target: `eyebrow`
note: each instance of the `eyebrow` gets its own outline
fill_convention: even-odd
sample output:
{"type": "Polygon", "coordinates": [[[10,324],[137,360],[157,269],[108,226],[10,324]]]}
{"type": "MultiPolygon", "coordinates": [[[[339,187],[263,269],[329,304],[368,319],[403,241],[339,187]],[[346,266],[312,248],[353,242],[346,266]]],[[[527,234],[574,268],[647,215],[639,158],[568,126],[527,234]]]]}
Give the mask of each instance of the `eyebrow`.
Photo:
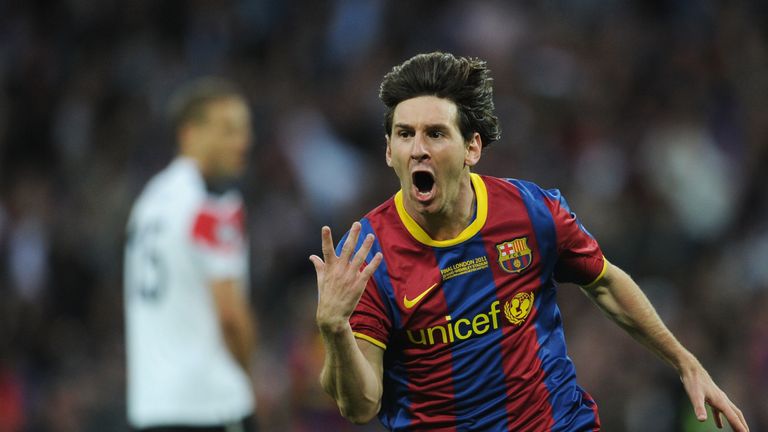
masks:
{"type": "MultiPolygon", "coordinates": [[[[427,129],[442,129],[446,130],[450,129],[450,126],[446,124],[442,123],[436,123],[432,124],[428,124],[424,126],[427,129]]],[[[411,125],[403,123],[394,123],[393,128],[409,129],[413,129],[415,127],[411,125]]]]}

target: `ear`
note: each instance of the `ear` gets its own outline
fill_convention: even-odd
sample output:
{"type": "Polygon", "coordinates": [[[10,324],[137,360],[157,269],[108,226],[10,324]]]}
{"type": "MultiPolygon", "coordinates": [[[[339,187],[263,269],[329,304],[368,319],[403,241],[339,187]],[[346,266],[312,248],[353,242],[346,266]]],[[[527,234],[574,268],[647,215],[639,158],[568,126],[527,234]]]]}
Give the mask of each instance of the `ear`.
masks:
{"type": "Polygon", "coordinates": [[[389,135],[385,135],[386,145],[385,157],[387,166],[392,167],[392,159],[391,152],[390,139],[389,135]]]}
{"type": "Polygon", "coordinates": [[[482,140],[479,134],[476,131],[468,142],[465,151],[465,157],[464,161],[465,165],[471,167],[475,165],[479,162],[482,152],[482,140]]]}

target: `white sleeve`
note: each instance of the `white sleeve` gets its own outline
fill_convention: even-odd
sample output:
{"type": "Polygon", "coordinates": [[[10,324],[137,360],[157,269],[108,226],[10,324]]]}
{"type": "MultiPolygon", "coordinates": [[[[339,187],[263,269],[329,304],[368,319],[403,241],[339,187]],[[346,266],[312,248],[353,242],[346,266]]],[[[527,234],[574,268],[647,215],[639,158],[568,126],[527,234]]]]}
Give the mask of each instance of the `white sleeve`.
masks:
{"type": "Polygon", "coordinates": [[[219,205],[208,202],[199,209],[193,219],[190,235],[199,266],[202,272],[208,280],[227,279],[231,278],[244,280],[247,273],[247,244],[244,226],[244,210],[241,203],[234,204],[219,205]]]}

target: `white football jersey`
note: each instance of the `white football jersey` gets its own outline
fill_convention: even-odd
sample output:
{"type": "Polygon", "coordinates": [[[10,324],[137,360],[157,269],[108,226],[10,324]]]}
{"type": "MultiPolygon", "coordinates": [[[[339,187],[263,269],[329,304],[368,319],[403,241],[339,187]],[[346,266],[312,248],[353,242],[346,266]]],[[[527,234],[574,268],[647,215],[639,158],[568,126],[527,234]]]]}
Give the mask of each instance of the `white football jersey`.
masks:
{"type": "Polygon", "coordinates": [[[220,196],[209,194],[195,162],[180,156],[149,182],[134,205],[128,223],[128,239],[125,252],[124,277],[128,387],[128,417],[131,425],[137,428],[171,424],[200,425],[222,424],[238,420],[252,413],[253,399],[249,378],[228,350],[220,328],[209,282],[218,279],[238,279],[247,287],[247,246],[243,226],[243,204],[239,193],[230,193],[220,196]]]}

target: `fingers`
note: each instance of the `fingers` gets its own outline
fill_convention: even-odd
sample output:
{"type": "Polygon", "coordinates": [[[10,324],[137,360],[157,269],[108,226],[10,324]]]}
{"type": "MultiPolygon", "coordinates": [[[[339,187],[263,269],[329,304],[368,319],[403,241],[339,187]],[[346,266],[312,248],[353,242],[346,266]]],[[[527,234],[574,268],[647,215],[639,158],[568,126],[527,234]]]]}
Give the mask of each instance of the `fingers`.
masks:
{"type": "Polygon", "coordinates": [[[373,258],[363,270],[362,269],[361,276],[366,283],[367,281],[375,271],[381,262],[382,262],[383,256],[381,252],[377,252],[373,258]]]}
{"type": "Polygon", "coordinates": [[[712,415],[717,428],[722,429],[724,423],[722,417],[724,415],[734,432],[748,432],[749,430],[745,419],[742,412],[730,400],[726,394],[722,392],[703,369],[699,366],[699,371],[681,376],[684,385],[694,409],[697,418],[701,423],[707,419],[707,404],[712,408],[712,415]]]}
{"type": "Polygon", "coordinates": [[[722,413],[720,410],[713,407],[712,410],[714,420],[716,425],[718,429],[722,429],[723,425],[722,417],[722,413]]]}
{"type": "Polygon", "coordinates": [[[374,237],[373,234],[367,234],[365,238],[362,245],[355,254],[351,262],[352,265],[356,268],[360,267],[370,251],[374,241],[374,237]]]}
{"type": "Polygon", "coordinates": [[[324,261],[327,263],[331,262],[331,259],[336,257],[334,248],[333,243],[331,229],[327,226],[323,226],[321,230],[322,246],[322,252],[324,257],[324,261]]]}
{"type": "Polygon", "coordinates": [[[345,241],[340,254],[339,257],[343,262],[349,262],[353,251],[357,243],[360,231],[361,231],[361,224],[358,222],[354,222],[345,241]]]}
{"type": "MultiPolygon", "coordinates": [[[[371,233],[366,235],[359,249],[355,252],[362,226],[359,222],[354,222],[344,242],[339,256],[337,258],[332,238],[331,229],[327,226],[323,226],[321,230],[323,259],[315,255],[310,256],[310,261],[312,262],[319,278],[325,272],[326,266],[330,266],[329,269],[334,268],[336,262],[347,263],[354,269],[360,269],[366,258],[370,252],[375,240],[375,236],[371,233]]],[[[381,254],[379,251],[361,273],[366,282],[374,272],[382,260],[381,254]]]]}
{"type": "Polygon", "coordinates": [[[323,260],[316,255],[312,254],[309,258],[309,259],[313,264],[315,268],[317,275],[320,276],[324,271],[325,264],[323,260]]]}
{"type": "Polygon", "coordinates": [[[689,395],[697,420],[700,422],[706,421],[707,417],[707,412],[705,404],[705,398],[703,394],[699,388],[695,390],[690,390],[689,395]]]}
{"type": "Polygon", "coordinates": [[[724,415],[734,432],[748,432],[749,430],[746,420],[741,411],[726,395],[722,394],[720,397],[716,397],[708,403],[712,409],[714,419],[717,427],[722,429],[724,424],[722,417],[724,415]]]}
{"type": "Polygon", "coordinates": [[[748,432],[749,430],[747,423],[740,409],[736,407],[733,403],[728,400],[727,409],[722,410],[718,410],[718,415],[715,417],[717,426],[721,428],[723,424],[719,414],[723,413],[734,432],[748,432]]]}
{"type": "MultiPolygon", "coordinates": [[[[738,418],[741,423],[742,427],[741,431],[737,429],[736,432],[742,432],[740,431],[748,432],[749,430],[747,423],[742,411],[734,405],[732,404],[733,408],[736,413],[738,418]]],[[[734,424],[729,418],[729,423],[730,421],[732,425],[734,424]]]]}

